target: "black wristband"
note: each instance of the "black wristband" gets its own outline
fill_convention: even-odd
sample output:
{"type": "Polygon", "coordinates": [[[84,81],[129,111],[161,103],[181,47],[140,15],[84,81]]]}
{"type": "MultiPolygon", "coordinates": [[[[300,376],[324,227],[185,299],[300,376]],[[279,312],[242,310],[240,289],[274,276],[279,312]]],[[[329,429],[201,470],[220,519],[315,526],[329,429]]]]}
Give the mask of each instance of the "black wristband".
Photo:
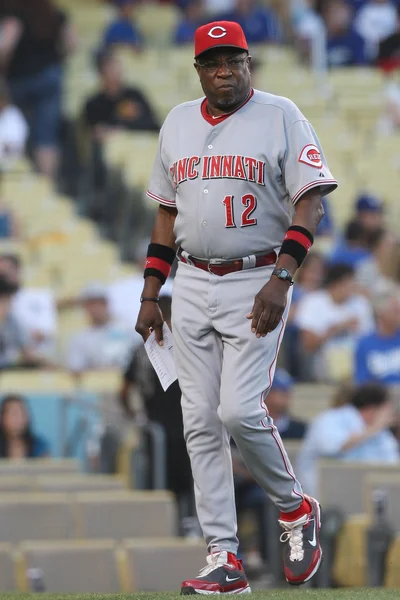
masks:
{"type": "Polygon", "coordinates": [[[149,297],[141,297],[140,299],[140,303],[142,303],[146,301],[150,301],[158,304],[159,302],[159,298],[149,297]]]}
{"type": "Polygon", "coordinates": [[[288,239],[284,241],[282,245],[280,250],[279,255],[285,254],[289,255],[296,260],[299,267],[300,267],[307,255],[307,251],[306,248],[296,241],[288,239]]]}
{"type": "Polygon", "coordinates": [[[176,255],[176,251],[168,246],[156,243],[150,243],[148,247],[147,255],[148,259],[150,257],[157,258],[163,260],[169,264],[172,265],[174,261],[176,255]]]}
{"type": "Polygon", "coordinates": [[[300,267],[306,257],[308,252],[312,245],[314,240],[313,235],[306,228],[296,225],[292,225],[288,230],[283,241],[279,255],[286,254],[295,259],[299,267],[300,267]]]}

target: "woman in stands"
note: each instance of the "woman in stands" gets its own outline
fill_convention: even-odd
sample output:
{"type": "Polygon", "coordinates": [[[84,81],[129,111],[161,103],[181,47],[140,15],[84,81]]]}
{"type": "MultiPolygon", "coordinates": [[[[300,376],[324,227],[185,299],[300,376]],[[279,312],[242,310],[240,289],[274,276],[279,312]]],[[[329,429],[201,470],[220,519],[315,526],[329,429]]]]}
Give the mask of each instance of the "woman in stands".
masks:
{"type": "Polygon", "coordinates": [[[41,458],[49,455],[49,446],[46,440],[36,435],[32,430],[32,425],[27,405],[23,397],[16,395],[8,395],[3,398],[0,410],[0,458],[22,459],[25,458],[41,458]]]}
{"type": "Polygon", "coordinates": [[[61,122],[61,102],[63,71],[62,65],[65,55],[74,49],[75,43],[75,35],[64,13],[57,8],[53,0],[0,0],[0,68],[10,87],[13,102],[28,115],[35,162],[40,172],[53,178],[56,174],[58,163],[58,151],[61,122]]]}

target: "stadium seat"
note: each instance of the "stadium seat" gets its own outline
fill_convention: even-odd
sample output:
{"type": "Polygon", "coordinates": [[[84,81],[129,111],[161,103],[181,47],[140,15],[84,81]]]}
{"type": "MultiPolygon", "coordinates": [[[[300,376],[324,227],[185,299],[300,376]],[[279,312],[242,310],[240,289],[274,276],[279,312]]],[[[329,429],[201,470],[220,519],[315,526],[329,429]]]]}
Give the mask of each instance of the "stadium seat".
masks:
{"type": "Polygon", "coordinates": [[[307,421],[311,420],[319,413],[329,407],[335,391],[334,387],[329,385],[303,384],[296,384],[293,390],[293,396],[291,406],[291,411],[294,417],[307,421]]]}
{"type": "Polygon", "coordinates": [[[367,474],[365,478],[365,486],[364,490],[366,501],[366,511],[372,520],[374,512],[374,492],[385,492],[387,505],[386,506],[387,512],[386,516],[390,525],[398,531],[400,520],[400,475],[397,468],[397,472],[389,473],[376,472],[367,474]]]}
{"type": "Polygon", "coordinates": [[[153,47],[165,47],[170,44],[172,39],[175,28],[180,18],[180,13],[177,7],[172,5],[161,5],[154,2],[148,1],[142,5],[137,15],[137,21],[139,29],[142,33],[148,46],[153,47]]]}
{"type": "MultiPolygon", "coordinates": [[[[96,394],[117,394],[121,385],[121,372],[118,370],[108,370],[106,371],[88,371],[83,374],[80,383],[80,387],[86,392],[96,394]]],[[[113,407],[109,407],[119,411],[119,407],[117,407],[116,403],[113,403],[113,407]]]]}
{"type": "MultiPolygon", "coordinates": [[[[79,474],[79,475],[48,476],[38,477],[35,483],[38,490],[42,492],[66,492],[70,493],[77,492],[99,492],[125,490],[126,488],[123,480],[116,476],[79,474]]],[[[0,491],[2,491],[2,482],[0,477],[0,491]]]]}
{"type": "Polygon", "coordinates": [[[1,493],[0,498],[0,506],[1,540],[5,542],[16,543],[26,540],[50,540],[75,537],[75,526],[71,508],[63,494],[11,494],[1,493]]]}
{"type": "Polygon", "coordinates": [[[132,591],[149,591],[156,592],[178,590],[181,582],[189,576],[195,576],[200,566],[205,562],[206,548],[203,541],[194,543],[181,540],[167,539],[157,539],[151,540],[138,539],[134,540],[126,540],[124,544],[128,561],[128,571],[132,591]],[[156,570],[153,565],[157,565],[156,570]]]}
{"type": "Polygon", "coordinates": [[[55,459],[48,458],[44,459],[34,459],[18,460],[0,459],[0,476],[7,475],[32,476],[48,475],[77,474],[80,470],[80,463],[74,459],[55,459]]]}
{"type": "Polygon", "coordinates": [[[333,576],[335,584],[339,586],[350,587],[360,587],[365,586],[366,582],[367,557],[366,544],[366,533],[370,523],[369,518],[365,515],[354,515],[344,523],[337,539],[335,557],[333,568],[333,576]]]}
{"type": "MultiPolygon", "coordinates": [[[[20,544],[20,550],[19,567],[21,574],[26,574],[28,568],[40,569],[43,574],[43,581],[46,592],[59,594],[68,593],[116,593],[123,591],[121,587],[115,542],[111,540],[64,540],[66,541],[27,542],[20,544]]],[[[21,591],[28,592],[29,584],[25,575],[22,579],[24,589],[21,591]]]]}
{"type": "Polygon", "coordinates": [[[398,465],[379,464],[379,462],[371,463],[359,463],[333,460],[321,460],[318,466],[319,478],[319,492],[318,497],[322,504],[328,508],[339,508],[348,516],[367,511],[367,500],[365,492],[365,483],[367,475],[383,473],[395,475],[398,471],[398,465]]]}
{"type": "Polygon", "coordinates": [[[0,592],[7,592],[16,591],[17,585],[15,574],[15,565],[13,551],[13,547],[10,545],[1,543],[0,546],[0,592]]]}
{"type": "Polygon", "coordinates": [[[385,583],[385,587],[391,589],[400,588],[400,571],[399,567],[400,563],[400,535],[398,534],[392,543],[386,558],[386,566],[385,583]]]}
{"type": "Polygon", "coordinates": [[[6,475],[2,474],[0,477],[0,495],[6,492],[14,493],[31,492],[35,491],[36,487],[36,478],[22,475],[6,475]]]}
{"type": "MultiPolygon", "coordinates": [[[[56,371],[24,370],[16,370],[3,373],[0,379],[0,391],[4,393],[10,393],[14,392],[23,393],[54,393],[56,390],[58,394],[65,393],[71,393],[74,389],[74,385],[73,381],[68,373],[56,371]]],[[[44,463],[34,462],[35,463],[27,462],[29,469],[41,468],[41,465],[57,470],[57,468],[76,471],[78,468],[77,463],[72,462],[56,463],[50,460],[44,463]]],[[[10,463],[9,469],[18,469],[18,463],[10,463]]],[[[3,464],[0,459],[0,472],[1,474],[3,464]]]]}
{"type": "Polygon", "coordinates": [[[149,537],[172,536],[176,534],[176,520],[175,507],[172,495],[167,492],[103,492],[102,494],[90,493],[76,494],[75,499],[76,504],[75,511],[79,525],[79,536],[90,538],[109,538],[122,539],[128,537],[149,537]]]}

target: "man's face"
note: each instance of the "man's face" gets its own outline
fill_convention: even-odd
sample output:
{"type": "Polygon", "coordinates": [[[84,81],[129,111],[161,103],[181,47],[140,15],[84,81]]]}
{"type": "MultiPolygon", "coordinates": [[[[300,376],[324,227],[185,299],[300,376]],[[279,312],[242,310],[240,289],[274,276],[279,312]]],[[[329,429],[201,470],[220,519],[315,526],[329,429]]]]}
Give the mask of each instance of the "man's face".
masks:
{"type": "Polygon", "coordinates": [[[239,12],[248,13],[253,7],[255,3],[255,0],[237,0],[236,3],[236,10],[239,12]]]}
{"type": "Polygon", "coordinates": [[[383,212],[376,210],[377,211],[371,210],[363,210],[358,213],[358,219],[361,225],[368,231],[375,231],[379,229],[383,226],[383,212]]]}
{"type": "Polygon", "coordinates": [[[208,51],[204,53],[196,60],[195,67],[198,73],[203,90],[210,104],[214,107],[224,110],[228,110],[238,105],[245,100],[251,88],[250,67],[250,62],[251,58],[243,51],[231,48],[224,48],[220,49],[216,48],[208,51]]]}
{"type": "Polygon", "coordinates": [[[103,81],[106,85],[120,85],[122,78],[122,68],[120,60],[114,56],[109,56],[104,62],[101,69],[101,74],[103,81]]]}
{"type": "Polygon", "coordinates": [[[107,323],[109,317],[108,304],[106,300],[102,298],[92,299],[88,300],[83,303],[83,307],[87,314],[90,322],[94,325],[101,325],[107,323]]]}
{"type": "Polygon", "coordinates": [[[338,281],[334,284],[335,288],[335,296],[338,302],[345,302],[351,297],[354,292],[355,283],[354,281],[354,277],[349,275],[338,281]]]}
{"type": "Polygon", "coordinates": [[[329,36],[337,35],[347,30],[351,22],[351,10],[349,5],[342,0],[337,0],[328,4],[324,12],[324,16],[329,36]]]}
{"type": "Polygon", "coordinates": [[[135,4],[134,0],[130,1],[129,0],[125,2],[124,2],[120,8],[119,13],[121,18],[125,20],[131,20],[133,17],[134,12],[135,8],[135,4]]]}
{"type": "Polygon", "coordinates": [[[21,275],[19,266],[13,261],[8,258],[3,256],[4,257],[0,257],[0,275],[5,277],[13,284],[19,286],[21,282],[21,275]]]}

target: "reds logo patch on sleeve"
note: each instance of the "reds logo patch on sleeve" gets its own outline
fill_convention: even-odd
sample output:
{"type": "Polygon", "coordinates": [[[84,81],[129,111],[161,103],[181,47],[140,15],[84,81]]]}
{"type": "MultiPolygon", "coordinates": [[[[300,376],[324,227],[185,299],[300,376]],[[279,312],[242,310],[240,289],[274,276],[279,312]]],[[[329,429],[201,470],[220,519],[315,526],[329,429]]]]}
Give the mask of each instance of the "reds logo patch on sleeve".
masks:
{"type": "Polygon", "coordinates": [[[310,144],[305,146],[301,152],[298,161],[318,169],[321,169],[323,165],[321,157],[320,150],[314,144],[310,144]]]}

